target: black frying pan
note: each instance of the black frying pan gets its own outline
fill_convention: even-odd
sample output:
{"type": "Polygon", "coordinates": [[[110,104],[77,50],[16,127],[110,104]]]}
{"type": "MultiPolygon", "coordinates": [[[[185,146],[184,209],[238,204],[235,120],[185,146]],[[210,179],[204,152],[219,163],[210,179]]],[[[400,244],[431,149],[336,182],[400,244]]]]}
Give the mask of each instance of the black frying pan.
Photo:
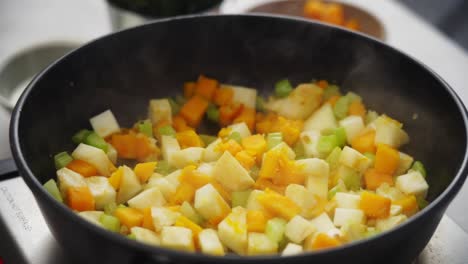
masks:
{"type": "Polygon", "coordinates": [[[277,17],[236,15],[232,16],[197,16],[165,20],[107,36],[84,46],[64,57],[37,76],[27,89],[16,106],[11,121],[11,148],[20,173],[33,192],[51,231],[58,241],[78,263],[264,263],[409,263],[420,253],[431,237],[449,203],[460,189],[466,177],[467,147],[466,109],[451,88],[429,69],[415,60],[376,40],[338,28],[303,20],[277,17]],[[388,114],[403,122],[412,140],[405,149],[427,165],[430,205],[396,229],[371,238],[334,249],[283,258],[277,256],[257,257],[228,256],[220,258],[147,246],[109,232],[90,224],[56,201],[43,190],[40,185],[55,175],[52,154],[73,148],[70,138],[73,133],[82,128],[89,127],[88,118],[110,107],[122,125],[130,126],[134,120],[145,117],[148,99],[163,97],[180,92],[182,83],[196,78],[201,72],[224,82],[254,87],[264,94],[271,92],[275,80],[288,77],[293,83],[306,82],[314,78],[332,80],[346,89],[362,94],[369,108],[388,114]]]}

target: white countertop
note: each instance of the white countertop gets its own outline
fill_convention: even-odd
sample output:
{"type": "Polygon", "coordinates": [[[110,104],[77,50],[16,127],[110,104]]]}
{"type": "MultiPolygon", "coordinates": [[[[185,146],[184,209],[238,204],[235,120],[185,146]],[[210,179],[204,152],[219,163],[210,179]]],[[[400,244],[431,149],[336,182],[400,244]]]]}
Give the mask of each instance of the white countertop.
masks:
{"type": "MultiPolygon", "coordinates": [[[[78,1],[66,0],[16,0],[14,1],[0,1],[0,55],[0,64],[11,55],[19,50],[41,43],[61,41],[83,43],[110,32],[110,25],[105,0],[82,0],[78,1]],[[17,17],[21,14],[21,18],[17,17]]],[[[466,104],[468,104],[468,88],[466,84],[465,77],[468,67],[468,56],[461,47],[430,25],[417,15],[396,1],[390,0],[343,0],[367,10],[372,13],[381,20],[385,27],[387,36],[387,43],[409,54],[426,64],[445,79],[455,90],[466,104]]],[[[448,214],[468,232],[468,214],[463,210],[464,206],[463,201],[468,199],[468,184],[465,184],[462,191],[450,207],[448,214]]],[[[8,113],[0,108],[0,159],[11,156],[8,147],[8,113]]],[[[230,13],[242,11],[260,1],[264,2],[265,0],[228,0],[221,8],[222,12],[230,13]]]]}

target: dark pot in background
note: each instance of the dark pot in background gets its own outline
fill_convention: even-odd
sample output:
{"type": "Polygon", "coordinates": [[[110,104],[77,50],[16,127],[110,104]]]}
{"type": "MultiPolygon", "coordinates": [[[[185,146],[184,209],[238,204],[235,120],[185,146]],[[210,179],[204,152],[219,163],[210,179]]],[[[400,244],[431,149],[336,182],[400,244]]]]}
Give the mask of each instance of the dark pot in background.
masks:
{"type": "Polygon", "coordinates": [[[206,13],[212,13],[217,12],[219,6],[222,2],[222,0],[106,0],[108,4],[112,27],[114,31],[116,31],[136,26],[147,23],[153,20],[169,17],[184,15],[206,13]]]}
{"type": "Polygon", "coordinates": [[[71,53],[49,67],[35,78],[18,101],[11,120],[10,132],[12,152],[20,173],[33,193],[54,236],[67,252],[80,263],[118,264],[122,263],[224,263],[241,264],[357,263],[361,264],[410,263],[418,256],[433,234],[448,205],[461,188],[467,176],[467,113],[461,101],[451,88],[432,71],[410,57],[378,41],[356,33],[323,24],[299,19],[246,15],[226,16],[197,16],[163,20],[101,38],[86,45],[71,53]],[[195,79],[200,74],[206,74],[227,83],[255,87],[263,94],[269,93],[277,80],[287,77],[292,83],[307,82],[314,78],[334,81],[346,90],[352,90],[362,95],[368,107],[381,113],[386,113],[404,123],[412,142],[403,149],[427,165],[430,188],[428,200],[432,203],[398,227],[371,238],[332,249],[287,257],[270,256],[244,257],[235,256],[215,257],[144,245],[98,227],[79,217],[64,205],[57,202],[42,188],[42,184],[56,175],[52,157],[56,153],[74,148],[70,138],[76,131],[89,126],[88,118],[110,108],[123,126],[129,126],[137,119],[146,115],[148,99],[171,96],[180,92],[184,81],[195,79]]]}

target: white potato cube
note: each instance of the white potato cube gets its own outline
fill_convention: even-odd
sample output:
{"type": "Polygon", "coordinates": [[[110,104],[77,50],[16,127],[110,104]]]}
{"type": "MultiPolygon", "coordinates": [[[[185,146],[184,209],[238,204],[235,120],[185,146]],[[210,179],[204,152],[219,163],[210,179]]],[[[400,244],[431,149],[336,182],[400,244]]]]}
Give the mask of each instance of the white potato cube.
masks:
{"type": "Polygon", "coordinates": [[[201,163],[196,170],[202,174],[211,177],[213,177],[214,164],[212,163],[201,163]]]}
{"type": "Polygon", "coordinates": [[[143,209],[156,206],[157,207],[162,206],[166,204],[166,200],[161,192],[157,187],[153,187],[145,190],[132,198],[127,202],[130,208],[143,209]]]}
{"type": "Polygon", "coordinates": [[[319,157],[320,154],[317,148],[317,144],[321,135],[319,131],[311,130],[309,131],[305,131],[300,134],[300,141],[302,144],[304,148],[305,155],[308,157],[319,157]]]}
{"type": "Polygon", "coordinates": [[[222,85],[223,88],[231,88],[233,92],[233,102],[242,104],[247,107],[255,109],[256,103],[256,99],[257,93],[256,89],[249,88],[245,87],[229,85],[222,85]]]}
{"type": "Polygon", "coordinates": [[[192,221],[197,224],[201,224],[203,222],[203,218],[201,216],[194,208],[189,202],[185,201],[181,204],[179,211],[182,215],[186,217],[192,221]]]}
{"type": "Polygon", "coordinates": [[[288,256],[295,255],[299,254],[303,252],[303,249],[302,245],[300,245],[292,243],[288,243],[284,249],[281,254],[283,256],[288,256]]]}
{"type": "Polygon", "coordinates": [[[307,176],[305,185],[307,189],[320,198],[327,199],[328,195],[329,166],[327,162],[321,159],[315,158],[309,158],[307,159],[297,160],[296,165],[302,168],[302,172],[307,176]]]}
{"type": "Polygon", "coordinates": [[[157,124],[159,121],[164,120],[168,121],[172,124],[172,112],[170,104],[168,100],[169,99],[151,99],[149,103],[148,115],[150,119],[153,124],[157,124]]]}
{"type": "Polygon", "coordinates": [[[151,208],[151,214],[153,222],[154,227],[156,232],[159,232],[165,227],[174,225],[177,219],[180,215],[180,213],[176,212],[164,207],[155,207],[151,208]]]}
{"type": "Polygon", "coordinates": [[[372,162],[371,160],[356,150],[347,146],[345,146],[342,151],[339,158],[339,162],[344,165],[348,167],[356,170],[362,174],[363,173],[371,166],[372,162]]]}
{"type": "Polygon", "coordinates": [[[161,232],[161,246],[162,246],[178,250],[190,251],[191,252],[195,251],[195,248],[191,230],[187,228],[181,227],[174,227],[164,226],[161,232]]]}
{"type": "Polygon", "coordinates": [[[106,153],[110,161],[114,164],[118,163],[117,162],[118,155],[117,151],[112,145],[108,143],[107,146],[108,146],[107,153],[106,153]]]}
{"type": "Polygon", "coordinates": [[[354,209],[341,208],[337,208],[335,209],[334,220],[334,224],[335,226],[340,227],[346,224],[350,224],[354,223],[359,224],[364,224],[365,222],[365,215],[363,211],[362,210],[354,209]]]}
{"type": "Polygon", "coordinates": [[[395,173],[396,176],[406,173],[411,166],[414,160],[413,157],[409,156],[409,155],[402,152],[399,152],[399,164],[397,169],[395,173]]]}
{"type": "Polygon", "coordinates": [[[400,176],[396,177],[395,187],[402,191],[403,193],[407,194],[411,194],[415,195],[419,197],[425,198],[426,195],[429,187],[423,175],[418,171],[412,171],[408,173],[400,176]]]}
{"type": "Polygon", "coordinates": [[[333,112],[332,106],[328,103],[324,103],[322,107],[315,111],[304,123],[304,127],[303,131],[316,131],[321,132],[326,130],[333,129],[337,128],[337,122],[333,112]]]}
{"type": "Polygon", "coordinates": [[[171,156],[171,165],[177,168],[183,168],[189,165],[195,165],[199,163],[202,159],[204,151],[204,148],[200,147],[188,147],[190,148],[181,149],[183,150],[174,151],[171,156]]]}
{"type": "Polygon", "coordinates": [[[182,174],[182,168],[171,173],[164,178],[168,180],[169,184],[170,182],[176,189],[179,186],[180,182],[180,180],[179,179],[182,174]]]}
{"type": "Polygon", "coordinates": [[[130,231],[135,236],[135,240],[146,244],[153,245],[157,246],[161,244],[160,237],[154,232],[148,229],[140,227],[132,227],[130,231]]]}
{"type": "Polygon", "coordinates": [[[67,190],[68,188],[73,187],[83,187],[87,186],[87,184],[83,176],[65,167],[56,172],[58,181],[59,188],[62,195],[62,196],[66,196],[67,190]]]}
{"type": "Polygon", "coordinates": [[[357,116],[351,115],[339,121],[339,125],[345,129],[346,133],[347,142],[350,144],[354,138],[360,134],[364,129],[364,124],[363,120],[361,116],[357,116]]]}
{"type": "Polygon", "coordinates": [[[258,255],[273,254],[277,253],[278,245],[278,244],[269,239],[264,233],[258,233],[252,232],[248,234],[248,241],[247,254],[251,256],[254,255],[258,255]]]}
{"type": "Polygon", "coordinates": [[[229,213],[231,209],[229,206],[216,189],[210,183],[198,189],[195,193],[194,202],[194,206],[198,213],[204,218],[208,220],[212,220],[221,219],[229,213]]]}
{"type": "Polygon", "coordinates": [[[205,149],[205,153],[203,159],[206,162],[211,162],[215,161],[219,159],[223,153],[220,151],[219,146],[222,142],[223,141],[219,138],[218,138],[207,146],[205,149]]]}
{"type": "Polygon", "coordinates": [[[203,229],[198,235],[198,240],[201,250],[204,254],[214,255],[218,255],[221,256],[225,254],[224,248],[220,240],[216,231],[212,229],[203,229]]]}
{"type": "Polygon", "coordinates": [[[240,191],[245,190],[254,185],[254,181],[251,177],[247,171],[227,150],[217,161],[213,170],[213,175],[215,179],[223,185],[222,186],[231,191],[240,191]]]}
{"type": "Polygon", "coordinates": [[[393,201],[399,200],[405,198],[405,194],[397,188],[389,185],[386,183],[385,183],[381,185],[376,189],[376,194],[383,196],[392,200],[393,201]]]}
{"type": "Polygon", "coordinates": [[[99,220],[103,213],[105,212],[101,211],[85,211],[81,212],[78,212],[78,215],[82,217],[92,223],[96,225],[101,226],[101,224],[99,220]]]}
{"type": "Polygon", "coordinates": [[[114,115],[113,114],[110,110],[107,110],[103,112],[102,113],[95,116],[90,119],[90,122],[93,129],[100,137],[104,138],[112,134],[120,131],[120,127],[114,115]]]}
{"type": "Polygon", "coordinates": [[[341,208],[358,209],[360,208],[360,203],[361,199],[359,195],[341,192],[337,192],[334,197],[334,198],[337,203],[337,208],[341,208]]]}
{"type": "Polygon", "coordinates": [[[306,218],[310,218],[314,216],[314,210],[317,204],[315,197],[313,192],[307,189],[303,185],[295,184],[291,184],[287,186],[285,192],[285,196],[292,200],[295,204],[301,207],[301,215],[306,218]]]}
{"type": "Polygon", "coordinates": [[[393,216],[394,216],[398,215],[402,213],[402,206],[398,205],[391,205],[390,211],[390,215],[393,216]]]}
{"type": "Polygon", "coordinates": [[[395,227],[407,220],[407,219],[406,215],[398,215],[396,216],[390,216],[389,218],[383,219],[378,219],[376,222],[376,228],[381,231],[385,231],[395,227]]]}
{"type": "Polygon", "coordinates": [[[165,160],[170,164],[168,165],[174,166],[173,163],[172,157],[174,153],[180,151],[181,149],[179,144],[176,138],[171,136],[167,136],[163,135],[161,138],[161,150],[164,161],[165,160]]]}
{"type": "Polygon", "coordinates": [[[234,207],[232,211],[224,220],[219,223],[218,228],[218,235],[222,243],[230,249],[236,253],[241,255],[245,255],[247,248],[247,225],[246,221],[247,213],[245,209],[241,207],[234,207]]]}
{"type": "Polygon", "coordinates": [[[326,212],[325,212],[320,215],[316,217],[310,221],[312,225],[316,230],[317,233],[327,233],[331,230],[335,228],[335,226],[326,212]]]}
{"type": "Polygon", "coordinates": [[[263,206],[259,203],[257,199],[260,195],[264,194],[264,191],[258,190],[253,190],[250,194],[246,204],[246,209],[251,210],[258,210],[263,211],[265,210],[263,206]]]}
{"type": "Polygon", "coordinates": [[[143,189],[139,179],[137,177],[132,169],[126,166],[124,166],[120,169],[124,170],[122,172],[122,177],[121,177],[119,189],[117,193],[117,202],[118,204],[125,203],[143,189]]]}
{"type": "Polygon", "coordinates": [[[285,236],[290,240],[295,243],[301,243],[304,239],[315,231],[315,229],[313,225],[307,220],[302,217],[302,216],[297,215],[294,217],[287,223],[285,231],[285,236]]]}
{"type": "Polygon", "coordinates": [[[110,176],[111,172],[110,170],[112,162],[109,159],[107,155],[103,150],[86,144],[80,143],[71,155],[75,159],[79,159],[87,162],[94,166],[100,174],[102,176],[106,176],[106,177],[110,176]]]}
{"type": "Polygon", "coordinates": [[[100,210],[104,209],[104,206],[108,204],[116,201],[116,191],[109,182],[108,178],[100,176],[91,177],[85,178],[85,180],[95,201],[95,205],[96,209],[100,210]]]}
{"type": "Polygon", "coordinates": [[[239,123],[233,124],[227,127],[229,128],[231,133],[237,132],[238,134],[239,132],[240,137],[243,138],[250,136],[251,136],[251,133],[248,127],[245,122],[243,122],[239,123]]]}
{"type": "Polygon", "coordinates": [[[367,229],[366,225],[362,224],[350,223],[352,224],[346,224],[341,227],[340,231],[344,238],[348,240],[349,241],[353,241],[361,239],[365,237],[367,229]]]}
{"type": "Polygon", "coordinates": [[[167,201],[171,199],[171,197],[175,194],[176,190],[176,188],[173,184],[169,182],[167,178],[163,177],[150,177],[147,184],[145,185],[145,189],[149,189],[154,187],[158,189],[162,194],[163,195],[165,200],[167,201]]]}
{"type": "Polygon", "coordinates": [[[402,124],[384,115],[383,116],[378,117],[374,122],[376,128],[375,143],[376,145],[380,143],[386,144],[394,148],[399,148],[400,146],[409,142],[409,137],[405,131],[401,128],[402,124]]]}

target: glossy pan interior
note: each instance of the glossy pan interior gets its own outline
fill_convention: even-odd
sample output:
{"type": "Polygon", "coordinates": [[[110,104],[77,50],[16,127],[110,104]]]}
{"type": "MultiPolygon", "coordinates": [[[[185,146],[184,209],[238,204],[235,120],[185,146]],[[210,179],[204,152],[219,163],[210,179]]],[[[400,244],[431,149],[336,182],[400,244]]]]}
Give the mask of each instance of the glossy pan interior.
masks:
{"type": "Polygon", "coordinates": [[[197,16],[165,20],[107,36],[90,43],[67,55],[40,74],[29,86],[17,105],[11,121],[11,141],[14,158],[24,179],[33,192],[52,232],[59,242],[76,259],[83,263],[285,263],[335,263],[340,260],[349,263],[405,263],[415,258],[428,242],[447,206],[458,191],[466,177],[467,132],[465,108],[449,86],[431,71],[411,58],[380,42],[352,32],[306,20],[276,17],[247,15],[197,16]],[[74,148],[69,137],[79,129],[89,127],[88,118],[110,108],[122,126],[130,126],[133,121],[146,116],[148,99],[173,95],[179,92],[184,81],[195,79],[201,72],[225,82],[258,88],[262,94],[268,94],[277,80],[288,77],[295,84],[318,78],[334,81],[346,91],[354,91],[362,95],[369,108],[389,115],[403,122],[412,142],[404,148],[427,165],[431,205],[400,227],[371,239],[330,250],[290,257],[286,259],[275,256],[241,258],[234,256],[219,258],[146,246],[105,231],[82,220],[64,206],[56,202],[41,188],[41,184],[55,175],[52,157],[55,153],[74,148]]]}

